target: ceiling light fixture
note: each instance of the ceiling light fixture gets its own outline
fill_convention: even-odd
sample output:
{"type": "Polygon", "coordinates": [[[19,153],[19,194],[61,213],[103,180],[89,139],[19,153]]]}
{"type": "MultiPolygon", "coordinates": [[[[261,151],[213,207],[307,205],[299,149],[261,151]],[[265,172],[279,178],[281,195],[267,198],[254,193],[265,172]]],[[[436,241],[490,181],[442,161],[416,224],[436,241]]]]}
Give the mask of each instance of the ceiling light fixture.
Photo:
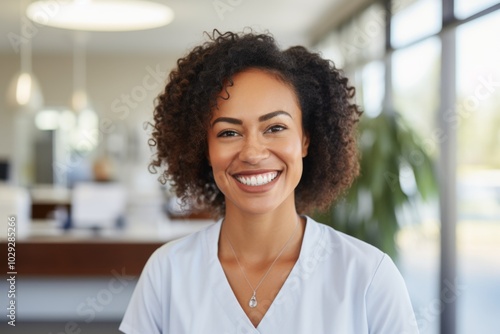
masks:
{"type": "Polygon", "coordinates": [[[56,2],[52,1],[37,1],[28,6],[26,14],[31,20],[37,23],[53,27],[73,30],[92,31],[121,31],[142,30],[160,27],[168,24],[174,19],[174,13],[168,6],[150,1],[126,0],[85,0],[63,1],[56,2]]]}
{"type": "MultiPolygon", "coordinates": [[[[31,38],[23,38],[23,42],[20,46],[20,70],[10,82],[7,93],[7,100],[10,105],[16,108],[31,110],[35,110],[39,108],[43,105],[43,96],[36,78],[32,72],[32,59],[31,38]]],[[[22,32],[23,27],[21,15],[19,19],[20,27],[20,31],[22,32]]],[[[23,3],[21,0],[20,5],[21,8],[20,13],[24,10],[23,3]]]]}
{"type": "Polygon", "coordinates": [[[78,114],[87,109],[92,109],[86,89],[86,79],[87,71],[85,49],[88,37],[87,33],[78,31],[74,32],[73,65],[73,93],[71,99],[71,105],[73,110],[78,114]]]}

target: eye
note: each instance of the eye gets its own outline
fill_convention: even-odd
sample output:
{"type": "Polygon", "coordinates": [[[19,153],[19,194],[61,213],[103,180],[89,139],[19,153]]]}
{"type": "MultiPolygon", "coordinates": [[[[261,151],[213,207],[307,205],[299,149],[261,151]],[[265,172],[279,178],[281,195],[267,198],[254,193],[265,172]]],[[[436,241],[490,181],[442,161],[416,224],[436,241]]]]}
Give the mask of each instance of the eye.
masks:
{"type": "Polygon", "coordinates": [[[266,130],[266,133],[271,133],[280,132],[287,129],[285,126],[281,125],[274,125],[270,127],[266,130]]]}
{"type": "Polygon", "coordinates": [[[233,137],[238,136],[238,133],[236,131],[230,130],[226,130],[219,132],[217,135],[217,137],[233,137]]]}

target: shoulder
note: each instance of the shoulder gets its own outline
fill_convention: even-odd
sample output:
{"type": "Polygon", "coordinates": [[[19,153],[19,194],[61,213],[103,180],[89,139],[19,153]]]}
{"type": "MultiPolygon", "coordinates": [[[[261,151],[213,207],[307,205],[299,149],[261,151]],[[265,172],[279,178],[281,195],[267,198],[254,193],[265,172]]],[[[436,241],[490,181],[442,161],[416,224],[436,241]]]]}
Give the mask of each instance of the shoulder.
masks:
{"type": "Polygon", "coordinates": [[[178,239],[169,242],[156,249],[148,261],[157,265],[168,262],[186,262],[191,260],[194,258],[206,255],[209,247],[207,239],[218,233],[220,222],[213,224],[198,231],[178,239]]]}
{"type": "Polygon", "coordinates": [[[322,245],[331,256],[334,261],[339,262],[349,267],[364,268],[368,268],[373,271],[378,267],[384,258],[388,256],[377,248],[363,241],[336,230],[329,226],[317,222],[311,218],[307,216],[307,223],[312,231],[308,235],[315,239],[318,246],[322,245]]]}
{"type": "Polygon", "coordinates": [[[312,252],[310,258],[322,260],[326,260],[324,267],[330,281],[334,276],[335,285],[329,285],[329,289],[334,286],[338,294],[345,294],[358,301],[366,311],[366,315],[371,332],[378,333],[418,333],[414,321],[414,315],[404,280],[396,266],[390,257],[372,245],[308,218],[311,229],[309,235],[312,240],[307,241],[315,247],[324,249],[323,253],[329,256],[318,256],[319,252],[312,252]]]}
{"type": "Polygon", "coordinates": [[[390,257],[379,249],[361,240],[338,231],[331,227],[317,222],[308,217],[307,225],[309,224],[304,241],[306,245],[307,252],[303,261],[305,265],[311,266],[312,263],[322,263],[329,274],[337,277],[337,279],[348,285],[354,284],[359,289],[367,291],[374,281],[381,278],[390,281],[393,279],[402,280],[401,275],[390,257]],[[338,278],[338,272],[342,272],[342,279],[338,278]]]}
{"type": "Polygon", "coordinates": [[[203,229],[181,238],[167,243],[158,248],[149,258],[141,274],[124,317],[120,330],[129,333],[161,333],[166,326],[165,314],[169,314],[170,300],[173,292],[172,285],[177,283],[176,287],[188,286],[193,287],[189,284],[184,284],[187,279],[196,279],[199,275],[190,275],[194,269],[203,265],[207,255],[207,238],[216,235],[219,228],[218,224],[213,224],[203,229]]]}

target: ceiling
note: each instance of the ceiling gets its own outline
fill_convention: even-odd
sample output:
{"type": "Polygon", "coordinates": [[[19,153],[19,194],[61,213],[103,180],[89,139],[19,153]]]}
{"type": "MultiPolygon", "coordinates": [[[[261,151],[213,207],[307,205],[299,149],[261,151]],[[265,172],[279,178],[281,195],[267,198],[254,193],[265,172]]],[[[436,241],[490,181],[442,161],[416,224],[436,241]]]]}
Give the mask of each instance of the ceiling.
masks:
{"type": "MultiPolygon", "coordinates": [[[[204,31],[211,31],[216,28],[222,31],[240,31],[246,27],[252,27],[258,31],[269,30],[278,40],[283,47],[298,44],[308,45],[312,39],[341,16],[345,15],[346,9],[361,4],[362,0],[217,0],[152,0],[169,6],[175,11],[175,19],[170,25],[160,28],[131,32],[93,32],[85,33],[88,53],[135,54],[169,54],[177,56],[184,53],[202,40],[204,31]],[[227,4],[226,11],[217,10],[215,4],[227,4]]],[[[26,7],[32,0],[1,0],[0,5],[0,30],[2,37],[0,41],[0,54],[15,52],[7,36],[20,35],[31,39],[32,43],[33,53],[71,53],[73,45],[74,32],[66,30],[35,25],[24,16],[20,18],[21,7],[26,7]]],[[[51,0],[55,3],[68,0],[51,0]]]]}

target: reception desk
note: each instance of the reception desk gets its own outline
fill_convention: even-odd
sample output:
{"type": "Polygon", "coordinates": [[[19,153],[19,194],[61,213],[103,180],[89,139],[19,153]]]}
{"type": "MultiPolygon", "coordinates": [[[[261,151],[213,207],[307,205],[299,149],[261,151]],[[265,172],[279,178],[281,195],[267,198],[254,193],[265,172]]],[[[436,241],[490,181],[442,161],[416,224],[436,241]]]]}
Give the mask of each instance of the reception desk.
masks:
{"type": "MultiPolygon", "coordinates": [[[[47,240],[35,238],[16,243],[16,272],[24,277],[33,276],[42,277],[84,277],[111,276],[113,272],[123,270],[129,275],[135,276],[139,275],[145,263],[154,250],[164,243],[158,242],[111,242],[97,239],[84,241],[58,240],[47,240]]],[[[3,258],[7,258],[7,247],[5,243],[1,246],[3,258]]]]}
{"type": "MultiPolygon", "coordinates": [[[[15,257],[16,261],[16,272],[23,277],[100,277],[112,275],[112,271],[124,270],[130,275],[137,276],[154,250],[167,242],[194,232],[213,223],[206,215],[167,216],[162,210],[163,199],[160,194],[154,192],[129,195],[124,224],[112,226],[108,225],[89,226],[73,223],[71,228],[67,229],[66,218],[72,215],[72,208],[76,210],[72,204],[75,199],[74,190],[50,185],[38,185],[30,189],[31,221],[28,214],[17,216],[15,257]]],[[[0,236],[0,253],[3,259],[8,258],[6,234],[0,236]]],[[[88,206],[84,210],[101,210],[95,206],[88,206]]],[[[95,184],[97,193],[101,184],[95,184]]]]}
{"type": "MultiPolygon", "coordinates": [[[[115,271],[124,271],[129,275],[135,276],[139,275],[149,256],[159,247],[169,241],[183,236],[205,227],[214,222],[208,221],[179,221],[166,223],[161,226],[137,229],[112,230],[96,232],[90,231],[63,231],[47,226],[47,223],[35,223],[31,225],[35,231],[16,241],[16,272],[23,277],[93,277],[111,276],[115,271]]],[[[0,249],[1,258],[7,258],[7,241],[2,239],[0,249]]]]}

